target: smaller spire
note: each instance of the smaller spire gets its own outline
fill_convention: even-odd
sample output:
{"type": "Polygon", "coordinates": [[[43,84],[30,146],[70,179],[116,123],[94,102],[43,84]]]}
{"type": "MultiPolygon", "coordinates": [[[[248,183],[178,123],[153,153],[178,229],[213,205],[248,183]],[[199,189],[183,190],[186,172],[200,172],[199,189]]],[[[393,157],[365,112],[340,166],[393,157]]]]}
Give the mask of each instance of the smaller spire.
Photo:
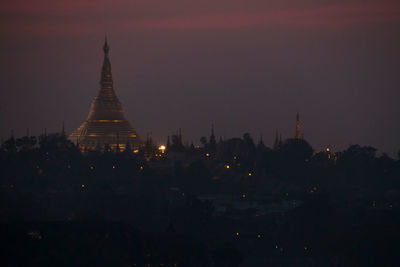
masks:
{"type": "Polygon", "coordinates": [[[62,129],[61,133],[64,137],[65,135],[65,128],[64,119],[62,122],[62,129]]]}
{"type": "Polygon", "coordinates": [[[259,149],[264,149],[265,147],[265,145],[263,141],[263,136],[261,132],[260,137],[260,139],[258,144],[257,147],[259,149]]]}
{"type": "Polygon", "coordinates": [[[211,133],[209,141],[209,152],[214,153],[216,150],[216,143],[217,145],[216,139],[214,133],[214,125],[212,122],[211,127],[211,133]]]}
{"type": "Polygon", "coordinates": [[[109,46],[107,40],[107,36],[105,33],[105,42],[103,48],[105,54],[108,54],[109,50],[109,46]]]}
{"type": "Polygon", "coordinates": [[[296,128],[295,139],[302,139],[302,137],[300,129],[300,125],[299,112],[297,112],[296,119],[296,128]]]}

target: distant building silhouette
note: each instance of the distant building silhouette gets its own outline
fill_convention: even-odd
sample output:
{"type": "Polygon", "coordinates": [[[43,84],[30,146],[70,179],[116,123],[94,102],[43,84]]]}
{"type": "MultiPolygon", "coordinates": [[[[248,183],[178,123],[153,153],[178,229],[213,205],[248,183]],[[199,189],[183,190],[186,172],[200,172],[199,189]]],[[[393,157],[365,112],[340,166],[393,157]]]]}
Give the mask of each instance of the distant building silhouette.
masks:
{"type": "Polygon", "coordinates": [[[100,85],[100,89],[97,95],[92,102],[89,114],[85,122],[69,136],[70,140],[78,145],[81,151],[94,150],[102,150],[123,151],[128,147],[135,150],[142,143],[135,130],[124,116],[124,112],[121,104],[117,97],[113,87],[113,82],[112,78],[111,65],[109,57],[109,47],[106,37],[103,49],[104,51],[104,58],[101,75],[100,85]]]}

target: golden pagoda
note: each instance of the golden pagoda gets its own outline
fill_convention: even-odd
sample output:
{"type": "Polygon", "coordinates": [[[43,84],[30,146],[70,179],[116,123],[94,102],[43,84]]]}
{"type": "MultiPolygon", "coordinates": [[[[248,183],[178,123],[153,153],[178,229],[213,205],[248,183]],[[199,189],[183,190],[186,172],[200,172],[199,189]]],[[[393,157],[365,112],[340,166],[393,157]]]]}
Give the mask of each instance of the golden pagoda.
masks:
{"type": "Polygon", "coordinates": [[[97,95],[92,102],[88,116],[86,120],[79,128],[69,135],[69,139],[78,145],[81,151],[97,150],[104,151],[122,151],[126,149],[136,150],[142,143],[135,130],[125,118],[122,106],[115,93],[113,86],[111,67],[109,56],[109,48],[106,37],[103,49],[104,51],[104,58],[101,75],[100,85],[100,89],[97,95]]]}

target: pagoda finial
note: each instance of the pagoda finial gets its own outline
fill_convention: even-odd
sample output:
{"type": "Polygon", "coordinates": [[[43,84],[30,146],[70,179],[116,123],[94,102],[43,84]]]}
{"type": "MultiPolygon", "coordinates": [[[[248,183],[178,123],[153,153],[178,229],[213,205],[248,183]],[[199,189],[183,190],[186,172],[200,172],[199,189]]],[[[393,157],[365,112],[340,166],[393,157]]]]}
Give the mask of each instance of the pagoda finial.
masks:
{"type": "Polygon", "coordinates": [[[105,33],[105,42],[103,48],[105,54],[108,54],[109,50],[109,46],[107,40],[107,36],[105,33]]]}

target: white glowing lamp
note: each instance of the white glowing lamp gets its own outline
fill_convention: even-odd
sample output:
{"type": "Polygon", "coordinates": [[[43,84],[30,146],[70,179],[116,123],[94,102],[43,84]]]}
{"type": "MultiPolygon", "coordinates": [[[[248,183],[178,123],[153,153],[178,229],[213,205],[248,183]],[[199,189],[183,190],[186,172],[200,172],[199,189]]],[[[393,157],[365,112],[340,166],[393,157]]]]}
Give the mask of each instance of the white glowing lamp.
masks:
{"type": "Polygon", "coordinates": [[[162,145],[161,146],[160,145],[158,149],[162,152],[160,153],[164,153],[166,149],[166,146],[162,145]]]}

